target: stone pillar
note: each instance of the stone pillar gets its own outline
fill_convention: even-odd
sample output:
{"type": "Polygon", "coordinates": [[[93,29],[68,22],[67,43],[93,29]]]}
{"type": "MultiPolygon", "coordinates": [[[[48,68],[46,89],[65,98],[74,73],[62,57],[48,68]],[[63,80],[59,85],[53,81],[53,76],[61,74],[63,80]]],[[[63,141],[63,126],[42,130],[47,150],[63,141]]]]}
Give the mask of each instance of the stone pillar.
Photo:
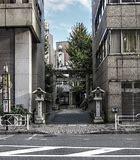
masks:
{"type": "Polygon", "coordinates": [[[44,124],[45,122],[45,118],[44,118],[42,109],[43,105],[41,104],[43,104],[43,100],[38,100],[36,101],[37,105],[36,110],[37,108],[37,114],[35,116],[35,123],[38,124],[44,124]]]}
{"type": "Polygon", "coordinates": [[[69,92],[69,106],[70,108],[74,108],[73,101],[73,95],[71,89],[69,92]]]}
{"type": "Polygon", "coordinates": [[[24,29],[20,28],[22,29],[15,29],[15,103],[16,105],[20,104],[24,106],[22,107],[29,109],[27,110],[31,111],[32,101],[32,37],[31,33],[28,29],[24,29]]]}
{"type": "Polygon", "coordinates": [[[102,98],[95,97],[94,99],[96,102],[96,114],[94,119],[94,123],[103,123],[104,122],[102,116],[101,117],[102,107],[101,109],[102,105],[101,102],[102,104],[102,98]]]}
{"type": "Polygon", "coordinates": [[[35,121],[36,124],[41,124],[45,123],[45,116],[43,114],[43,110],[42,106],[43,108],[43,104],[45,97],[46,92],[41,89],[42,88],[37,88],[37,90],[33,91],[33,93],[35,96],[36,106],[35,121]]]}
{"type": "Polygon", "coordinates": [[[96,89],[91,92],[94,94],[94,99],[96,106],[95,105],[96,109],[94,121],[94,123],[103,123],[104,121],[101,114],[102,114],[102,94],[106,92],[99,87],[96,88],[96,89]]]}

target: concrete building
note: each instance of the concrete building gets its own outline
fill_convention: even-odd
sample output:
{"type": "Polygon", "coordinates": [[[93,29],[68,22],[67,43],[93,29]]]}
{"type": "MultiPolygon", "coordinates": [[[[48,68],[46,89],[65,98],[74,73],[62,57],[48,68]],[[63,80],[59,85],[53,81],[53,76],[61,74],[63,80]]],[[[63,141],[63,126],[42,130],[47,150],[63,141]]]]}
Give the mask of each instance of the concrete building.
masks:
{"type": "Polygon", "coordinates": [[[94,88],[98,86],[105,90],[105,97],[103,105],[103,109],[105,116],[108,121],[114,120],[114,116],[112,112],[111,113],[112,107],[119,106],[119,114],[128,115],[135,115],[140,112],[140,0],[93,0],[92,4],[93,30],[93,58],[94,66],[93,64],[94,76],[94,88]]]}
{"type": "Polygon", "coordinates": [[[44,44],[43,46],[44,40],[44,12],[44,4],[43,0],[0,0],[0,74],[2,74],[4,65],[7,64],[9,68],[11,77],[12,89],[11,87],[12,98],[11,96],[12,101],[12,105],[22,105],[30,111],[32,110],[32,91],[39,87],[44,88],[44,44]]]}
{"type": "Polygon", "coordinates": [[[48,49],[46,54],[45,52],[45,60],[46,64],[51,64],[54,68],[55,66],[55,51],[53,45],[53,36],[50,32],[49,30],[49,26],[47,22],[44,23],[46,23],[45,26],[45,33],[46,35],[45,36],[48,42],[48,49]]]}

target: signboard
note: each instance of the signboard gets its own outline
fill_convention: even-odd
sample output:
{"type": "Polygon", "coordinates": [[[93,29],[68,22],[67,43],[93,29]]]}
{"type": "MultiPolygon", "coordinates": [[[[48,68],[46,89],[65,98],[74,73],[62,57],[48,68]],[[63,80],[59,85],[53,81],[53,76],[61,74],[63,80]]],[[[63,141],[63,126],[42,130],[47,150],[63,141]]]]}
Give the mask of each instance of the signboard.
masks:
{"type": "Polygon", "coordinates": [[[9,113],[11,110],[11,106],[10,91],[10,75],[7,73],[6,73],[2,75],[2,97],[3,111],[5,113],[9,113]]]}

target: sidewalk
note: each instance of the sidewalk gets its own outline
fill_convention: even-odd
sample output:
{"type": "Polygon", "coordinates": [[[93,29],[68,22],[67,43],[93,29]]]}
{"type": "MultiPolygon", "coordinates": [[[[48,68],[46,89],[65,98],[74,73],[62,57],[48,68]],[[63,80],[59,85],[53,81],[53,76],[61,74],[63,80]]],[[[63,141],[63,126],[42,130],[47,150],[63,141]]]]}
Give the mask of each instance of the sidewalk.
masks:
{"type": "Polygon", "coordinates": [[[87,134],[111,134],[122,133],[126,134],[131,133],[140,133],[140,126],[139,128],[135,127],[129,127],[125,128],[119,127],[118,131],[115,131],[114,126],[114,124],[93,124],[70,124],[64,124],[58,125],[54,124],[50,125],[33,125],[35,124],[31,125],[29,130],[27,131],[25,127],[24,128],[14,127],[9,127],[9,130],[7,131],[6,132],[4,127],[0,127],[0,134],[16,134],[20,133],[25,134],[43,134],[56,135],[73,134],[73,135],[80,134],[78,135],[87,134]]]}
{"type": "Polygon", "coordinates": [[[5,130],[5,127],[0,126],[0,134],[16,134],[20,133],[25,134],[23,133],[30,134],[40,134],[57,135],[72,134],[70,135],[92,134],[105,134],[128,133],[140,133],[140,126],[138,127],[123,127],[119,126],[117,132],[115,129],[115,124],[92,124],[92,120],[88,112],[85,112],[81,110],[77,109],[71,109],[67,110],[63,109],[64,110],[55,111],[51,112],[51,113],[47,121],[47,124],[41,124],[39,125],[31,124],[29,130],[26,129],[26,125],[25,127],[9,127],[8,131],[5,130]]]}

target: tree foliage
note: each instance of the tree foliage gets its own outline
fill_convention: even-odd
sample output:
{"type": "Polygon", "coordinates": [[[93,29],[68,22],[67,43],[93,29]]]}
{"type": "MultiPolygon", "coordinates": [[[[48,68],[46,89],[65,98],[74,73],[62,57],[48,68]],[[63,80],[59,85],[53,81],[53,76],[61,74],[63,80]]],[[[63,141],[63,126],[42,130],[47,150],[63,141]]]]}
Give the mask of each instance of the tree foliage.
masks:
{"type": "Polygon", "coordinates": [[[83,23],[77,23],[73,28],[72,33],[71,31],[70,36],[68,40],[69,46],[68,44],[67,53],[69,54],[71,63],[71,67],[75,69],[83,69],[89,72],[91,71],[92,67],[92,38],[90,34],[88,33],[86,28],[83,23]]]}

